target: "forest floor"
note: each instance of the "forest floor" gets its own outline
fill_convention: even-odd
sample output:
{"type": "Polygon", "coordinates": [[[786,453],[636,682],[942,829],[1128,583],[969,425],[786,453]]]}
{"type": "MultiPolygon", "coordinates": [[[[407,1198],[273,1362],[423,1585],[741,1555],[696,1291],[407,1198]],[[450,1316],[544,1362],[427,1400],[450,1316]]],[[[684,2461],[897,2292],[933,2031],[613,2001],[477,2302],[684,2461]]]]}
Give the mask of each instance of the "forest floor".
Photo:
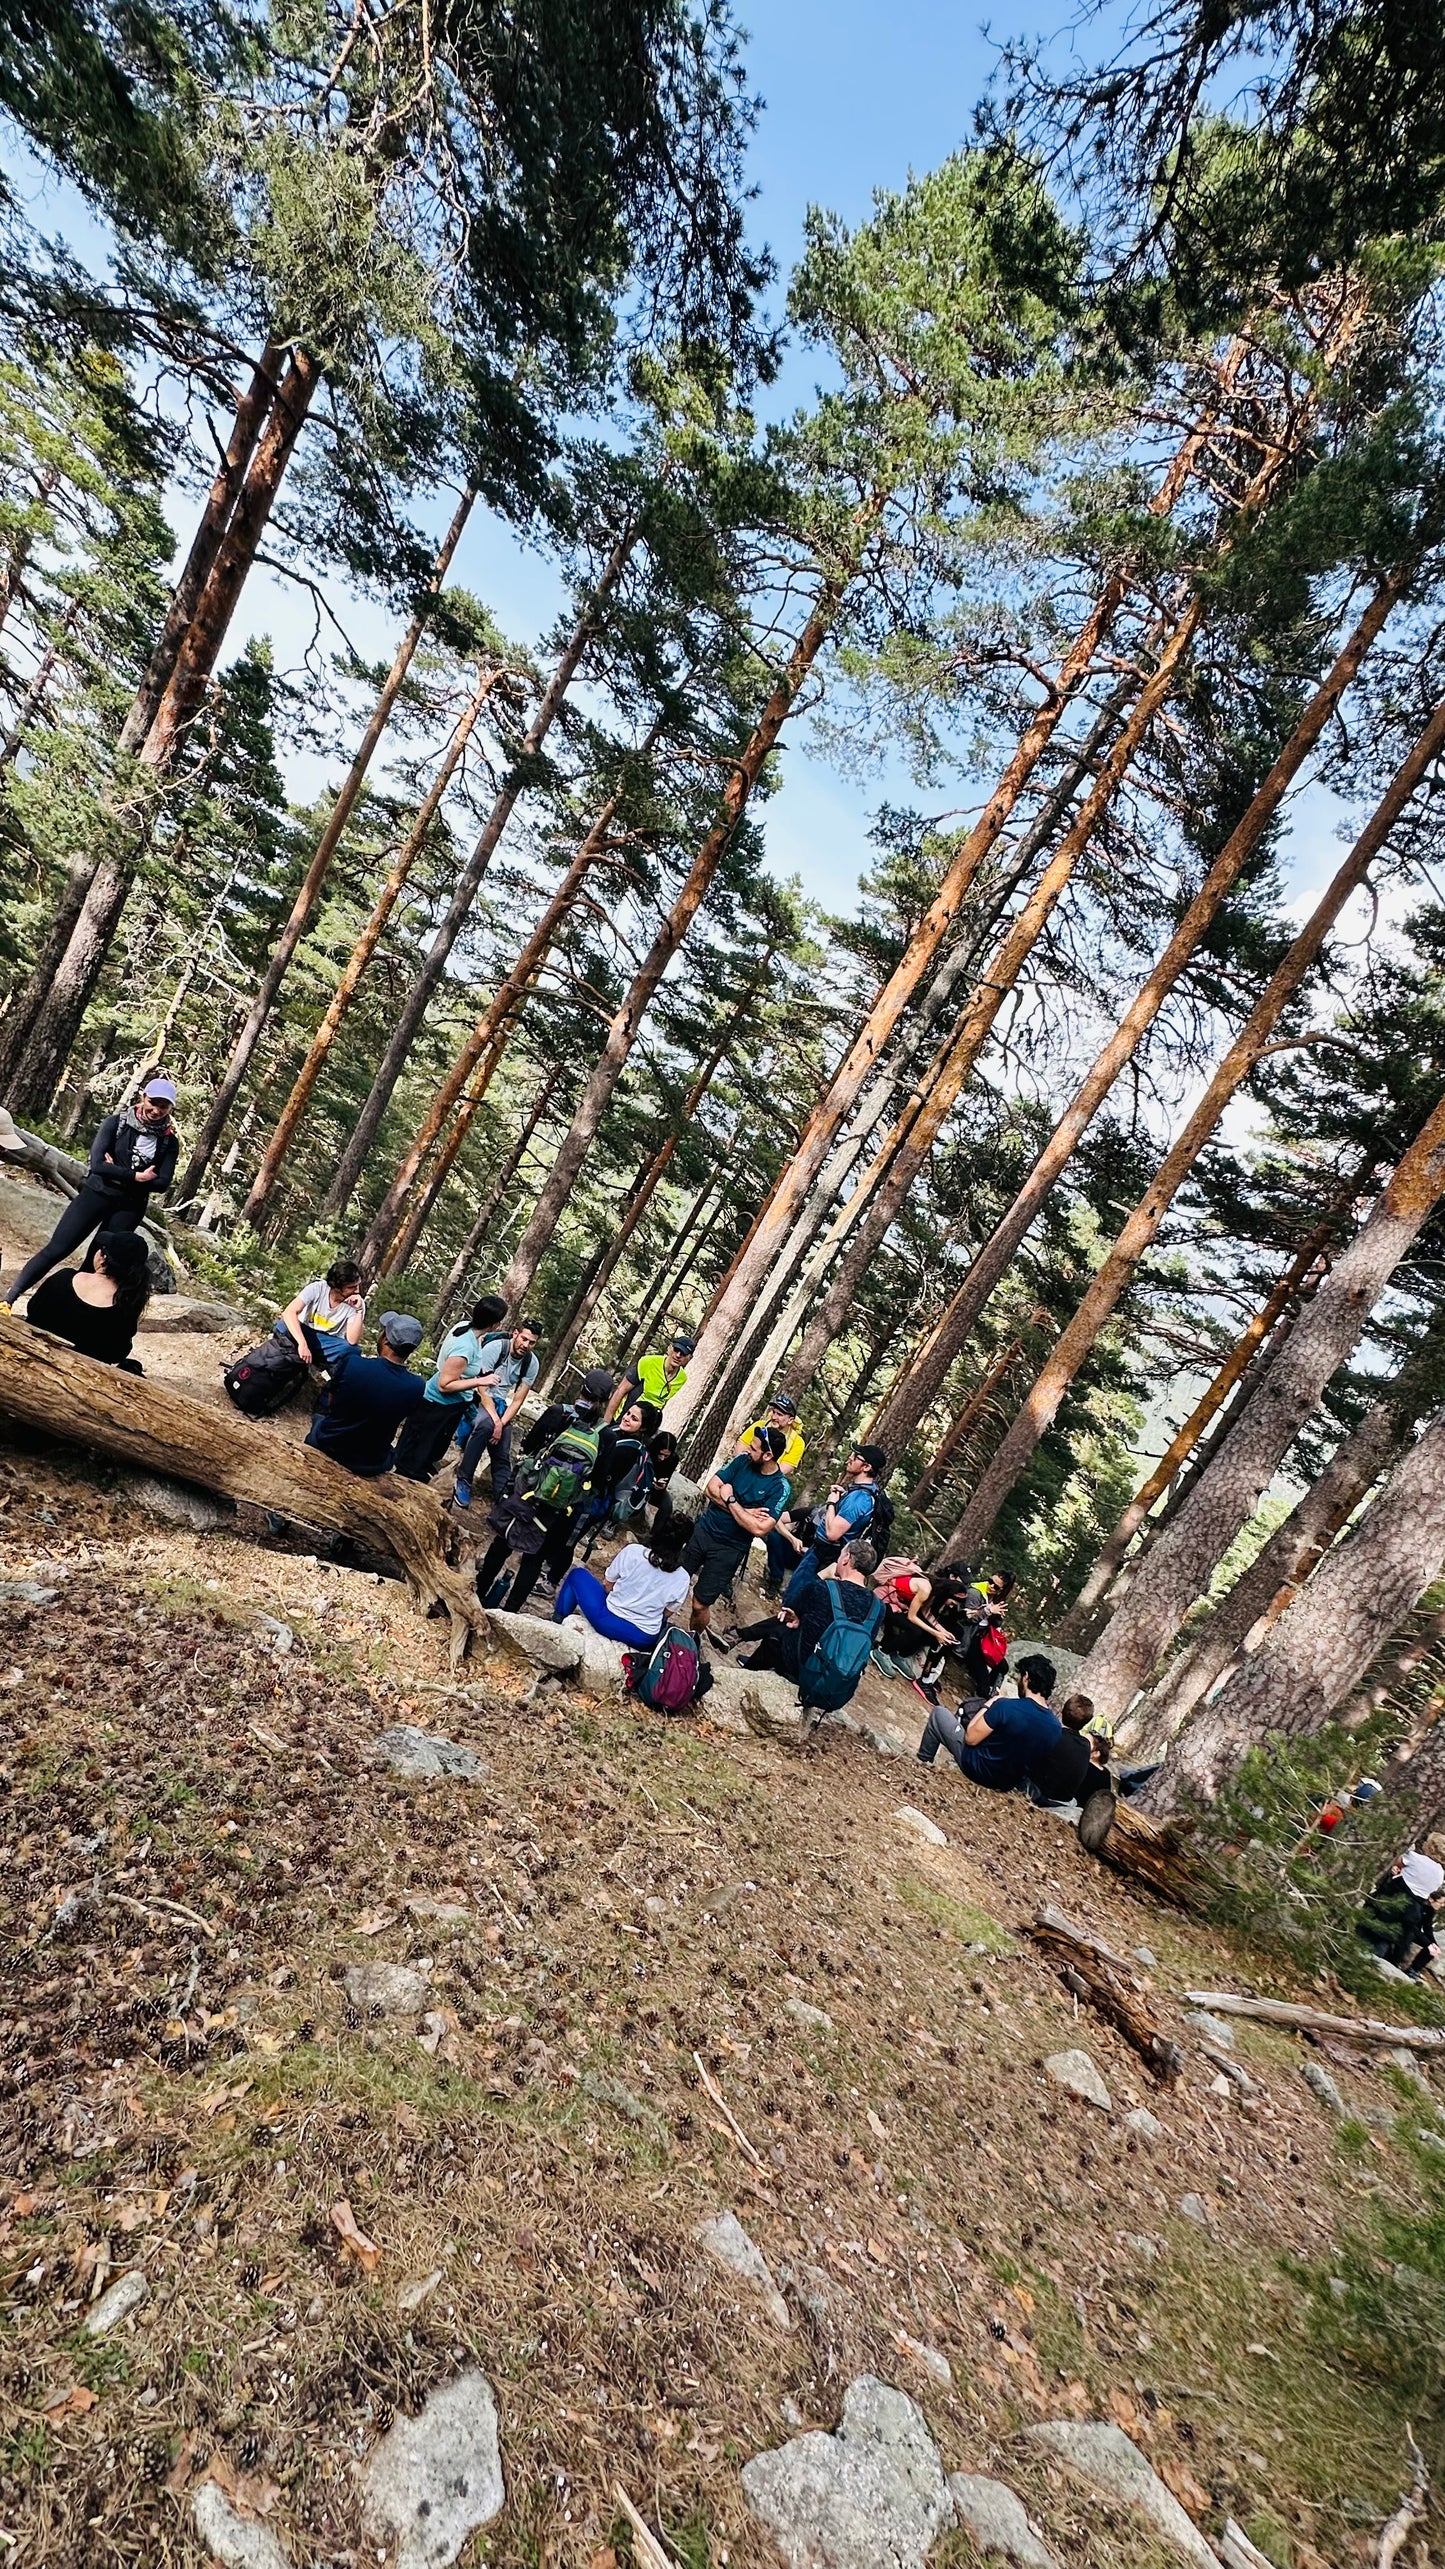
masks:
{"type": "MultiPolygon", "coordinates": [[[[1056,1820],[826,1728],[803,1753],[555,1690],[530,1703],[522,1670],[487,1666],[451,1684],[442,1627],[416,1617],[401,1586],[243,1539],[155,1528],[84,1458],[0,1451],[4,1575],[55,1593],[0,1602],[4,1938],[0,2005],[0,2548],[16,2564],[201,2563],[191,2499],[210,2472],[301,2565],[377,2559],[362,2534],[357,2474],[380,2433],[470,2363],[496,2387],[508,2500],[477,2552],[501,2569],[571,2569],[619,2547],[619,2481],[689,2569],[777,2569],[739,2491],[740,2464],[809,2423],[834,2425],[848,2381],[874,2371],[918,2400],[949,2467],[999,2472],[1025,2496],[1064,2569],[1142,2569],[1169,2556],[1015,2440],[1031,2420],[1099,2416],[1122,2424],[1209,2533],[1231,2512],[1288,2569],[1366,2562],[1407,2475],[1400,2408],[1331,2355],[1299,2275],[1386,2203],[1412,2203],[1416,2165],[1384,2126],[1410,2088],[1388,2065],[1334,2066],[1353,2118],[1341,2125],[1305,2083],[1294,2038],[1241,2023],[1237,2052],[1263,2093],[1246,2114],[1183,2022],[1186,1988],[1288,1985],[1269,1965],[1105,1873],[1056,1820]],[[1189,2055],[1179,2084],[1162,2089],[1119,2035],[1076,2003],[1020,1930],[1047,1900],[1124,1952],[1144,1945],[1160,2012],[1189,2055]],[[485,1761],[477,1779],[406,1782],[374,1758],[376,1734],[401,1721],[447,1733],[485,1761]],[[697,2249],[697,2222],[733,2209],[784,2286],[790,2326],[697,2249]],[[422,1976],[425,2015],[381,2016],[346,1972],[384,1961],[422,1976]],[[1082,2044],[1108,2084],[1109,2115],[1053,2083],[1046,2056],[1082,2044]],[[138,2270],[147,2297],[106,2335],[84,2330],[98,2294],[138,2270]],[[911,1803],[949,1839],[934,1846],[898,1815],[911,1803]],[[1153,2139],[1123,2121],[1140,2104],[1163,2126],[1153,2139]]],[[[934,2552],[941,2569],[974,2557],[959,2533],[934,2552]]]]}

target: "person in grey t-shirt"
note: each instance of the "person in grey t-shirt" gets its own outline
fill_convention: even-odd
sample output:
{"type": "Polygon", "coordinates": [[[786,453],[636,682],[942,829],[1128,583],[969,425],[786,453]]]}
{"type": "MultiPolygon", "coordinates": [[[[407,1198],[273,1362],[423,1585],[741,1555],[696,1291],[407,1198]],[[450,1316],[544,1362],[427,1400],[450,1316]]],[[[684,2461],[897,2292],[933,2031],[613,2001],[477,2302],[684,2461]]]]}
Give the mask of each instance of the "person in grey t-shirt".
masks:
{"type": "Polygon", "coordinates": [[[470,1506],[474,1479],[484,1457],[490,1457],[492,1491],[500,1498],[511,1485],[511,1427],[539,1370],[534,1351],[540,1333],[536,1322],[524,1319],[512,1329],[501,1361],[488,1365],[492,1380],[478,1391],[478,1420],[467,1443],[454,1490],[455,1503],[462,1508],[470,1506]]]}

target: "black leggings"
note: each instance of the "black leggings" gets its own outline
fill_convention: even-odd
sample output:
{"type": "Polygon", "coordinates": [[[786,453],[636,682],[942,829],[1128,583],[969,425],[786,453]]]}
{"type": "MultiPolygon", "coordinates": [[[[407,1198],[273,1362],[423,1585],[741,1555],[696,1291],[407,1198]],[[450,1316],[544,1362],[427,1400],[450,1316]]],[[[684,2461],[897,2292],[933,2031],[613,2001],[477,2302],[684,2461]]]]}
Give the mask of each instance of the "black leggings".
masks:
{"type": "MultiPolygon", "coordinates": [[[[5,1298],[13,1302],[33,1288],[94,1230],[136,1231],[144,1219],[143,1210],[130,1210],[100,1189],[86,1186],[64,1210],[47,1244],[30,1258],[7,1289],[5,1298]]],[[[84,1261],[85,1268],[93,1267],[94,1247],[84,1261]]]]}
{"type": "Polygon", "coordinates": [[[751,1656],[738,1664],[755,1671],[776,1673],[794,1682],[798,1680],[800,1635],[797,1626],[784,1623],[780,1617],[770,1617],[740,1630],[737,1640],[756,1643],[751,1656]]]}

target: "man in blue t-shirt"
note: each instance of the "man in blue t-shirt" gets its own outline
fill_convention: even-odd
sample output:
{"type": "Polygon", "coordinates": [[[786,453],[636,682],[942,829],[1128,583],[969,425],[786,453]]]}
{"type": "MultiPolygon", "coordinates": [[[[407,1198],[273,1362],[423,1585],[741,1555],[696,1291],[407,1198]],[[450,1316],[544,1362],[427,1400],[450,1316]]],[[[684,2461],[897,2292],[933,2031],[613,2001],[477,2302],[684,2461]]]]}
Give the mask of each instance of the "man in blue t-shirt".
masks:
{"type": "Polygon", "coordinates": [[[780,1470],[780,1456],[787,1439],[779,1428],[765,1427],[750,1440],[746,1450],[709,1477],[705,1485],[706,1506],[701,1511],[683,1563],[693,1577],[692,1629],[699,1634],[707,1632],[713,1607],[733,1581],[756,1535],[769,1535],[787,1499],[790,1486],[780,1470]]]}
{"type": "Polygon", "coordinates": [[[841,1480],[812,1514],[796,1516],[767,1536],[768,1586],[775,1594],[780,1587],[788,1606],[816,1572],[837,1559],[843,1546],[872,1528],[878,1495],[888,1465],[883,1447],[866,1443],[850,1450],[841,1480]]]}
{"type": "Polygon", "coordinates": [[[349,1345],[327,1359],[331,1387],[328,1407],[315,1415],[306,1442],[360,1477],[376,1477],[392,1469],[393,1441],[399,1426],[421,1405],[425,1394],[422,1380],[408,1369],[407,1358],[421,1344],[422,1324],[409,1314],[386,1313],[380,1321],[377,1357],[368,1357],[349,1345]]]}
{"type": "Polygon", "coordinates": [[[1042,1655],[1029,1655],[1017,1664],[1013,1672],[1018,1692],[1013,1695],[999,1695],[976,1707],[966,1722],[940,1703],[932,1707],[917,1753],[919,1762],[932,1766],[940,1747],[946,1747],[966,1776],[987,1790],[1008,1791],[1025,1785],[1033,1771],[1058,1748],[1063,1729],[1050,1704],[1057,1680],[1054,1665],[1042,1655]]]}

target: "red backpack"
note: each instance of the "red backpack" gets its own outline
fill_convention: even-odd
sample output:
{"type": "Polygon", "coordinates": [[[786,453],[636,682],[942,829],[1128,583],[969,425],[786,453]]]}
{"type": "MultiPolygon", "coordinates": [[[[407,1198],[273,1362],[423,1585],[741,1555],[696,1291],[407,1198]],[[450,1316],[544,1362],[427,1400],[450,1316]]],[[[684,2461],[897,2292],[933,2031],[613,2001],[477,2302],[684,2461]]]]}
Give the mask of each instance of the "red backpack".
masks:
{"type": "Polygon", "coordinates": [[[989,1622],[984,1625],[979,1634],[979,1647],[981,1655],[991,1669],[998,1669],[1005,1662],[1009,1645],[1008,1636],[999,1622],[989,1622]]]}

